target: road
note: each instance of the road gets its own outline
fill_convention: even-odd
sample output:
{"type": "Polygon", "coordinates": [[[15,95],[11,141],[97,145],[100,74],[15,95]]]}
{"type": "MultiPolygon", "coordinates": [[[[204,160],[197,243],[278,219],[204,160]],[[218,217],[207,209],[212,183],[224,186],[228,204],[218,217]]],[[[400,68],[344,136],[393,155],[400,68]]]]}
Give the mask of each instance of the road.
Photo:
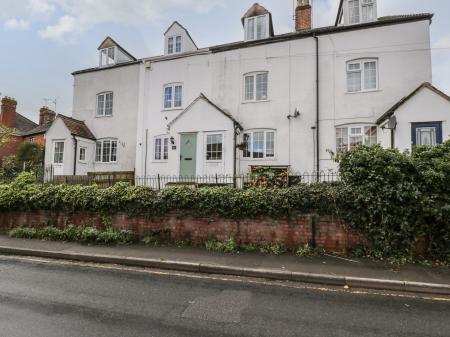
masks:
{"type": "Polygon", "coordinates": [[[184,275],[142,270],[134,270],[103,266],[86,266],[75,264],[4,257],[0,257],[0,337],[116,337],[184,337],[267,336],[350,337],[389,336],[428,337],[450,336],[450,302],[419,298],[401,297],[382,294],[354,293],[332,289],[316,289],[275,284],[252,283],[245,280],[221,280],[199,275],[184,275]]]}

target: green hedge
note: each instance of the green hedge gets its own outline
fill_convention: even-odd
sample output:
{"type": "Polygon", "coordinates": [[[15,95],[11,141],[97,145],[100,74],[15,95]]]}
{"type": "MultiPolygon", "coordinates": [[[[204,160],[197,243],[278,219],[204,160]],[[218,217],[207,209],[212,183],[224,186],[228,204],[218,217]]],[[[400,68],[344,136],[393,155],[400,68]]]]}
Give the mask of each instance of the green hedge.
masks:
{"type": "Polygon", "coordinates": [[[136,187],[121,183],[107,189],[100,189],[95,186],[45,185],[35,184],[31,174],[23,174],[11,184],[0,185],[0,211],[19,210],[53,210],[70,212],[85,211],[106,215],[116,212],[125,212],[130,215],[158,216],[175,209],[201,216],[219,216],[233,218],[252,218],[262,216],[277,218],[289,216],[293,211],[333,215],[365,235],[369,239],[372,256],[400,258],[406,260],[413,258],[418,244],[426,247],[425,256],[435,259],[450,261],[450,142],[431,148],[417,148],[410,154],[384,149],[379,146],[367,147],[358,147],[338,158],[342,181],[338,183],[305,184],[283,189],[272,189],[254,188],[243,190],[223,187],[194,189],[190,188],[169,188],[159,193],[144,187],[136,187]]]}

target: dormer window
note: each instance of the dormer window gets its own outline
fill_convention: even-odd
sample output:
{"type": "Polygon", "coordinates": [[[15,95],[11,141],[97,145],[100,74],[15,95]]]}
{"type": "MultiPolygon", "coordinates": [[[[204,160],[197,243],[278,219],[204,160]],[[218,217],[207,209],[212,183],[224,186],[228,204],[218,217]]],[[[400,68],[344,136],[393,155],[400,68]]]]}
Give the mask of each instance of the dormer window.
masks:
{"type": "Polygon", "coordinates": [[[263,15],[259,16],[251,17],[245,19],[245,40],[248,41],[258,40],[268,38],[269,36],[268,31],[269,33],[269,19],[268,15],[263,15]]]}
{"type": "Polygon", "coordinates": [[[182,36],[180,35],[178,36],[173,36],[168,38],[167,41],[167,52],[168,54],[181,53],[182,51],[182,36]]]}
{"type": "Polygon", "coordinates": [[[368,22],[375,21],[377,17],[376,10],[376,0],[348,0],[347,4],[348,8],[348,24],[356,24],[368,22]]]}
{"type": "Polygon", "coordinates": [[[108,47],[110,48],[105,48],[100,50],[100,66],[106,66],[113,65],[116,63],[115,60],[115,47],[108,47]]]}

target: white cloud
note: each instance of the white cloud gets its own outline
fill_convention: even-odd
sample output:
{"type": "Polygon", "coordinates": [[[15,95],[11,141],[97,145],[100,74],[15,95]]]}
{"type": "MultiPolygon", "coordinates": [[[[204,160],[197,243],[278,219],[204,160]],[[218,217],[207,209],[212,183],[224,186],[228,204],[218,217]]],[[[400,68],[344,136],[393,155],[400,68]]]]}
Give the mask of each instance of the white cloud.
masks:
{"type": "Polygon", "coordinates": [[[49,25],[44,29],[39,31],[39,37],[46,39],[58,40],[62,40],[66,34],[76,32],[79,28],[78,24],[77,26],[77,21],[74,17],[66,15],[61,17],[55,25],[49,25]]]}
{"type": "Polygon", "coordinates": [[[56,9],[55,5],[50,2],[52,1],[44,0],[29,0],[29,2],[27,8],[31,13],[31,14],[38,15],[43,15],[47,16],[53,13],[56,9]]]}
{"type": "Polygon", "coordinates": [[[5,29],[12,30],[27,30],[29,27],[29,22],[23,19],[17,19],[14,18],[7,20],[4,24],[5,29]]]}

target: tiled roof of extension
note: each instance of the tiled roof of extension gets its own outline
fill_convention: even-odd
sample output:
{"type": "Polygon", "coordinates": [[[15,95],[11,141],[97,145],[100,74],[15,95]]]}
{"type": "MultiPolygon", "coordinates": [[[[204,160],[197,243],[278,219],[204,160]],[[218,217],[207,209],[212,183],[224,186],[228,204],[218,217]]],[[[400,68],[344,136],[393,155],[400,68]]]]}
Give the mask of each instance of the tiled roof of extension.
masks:
{"type": "Polygon", "coordinates": [[[15,125],[16,132],[14,133],[17,133],[21,135],[34,128],[39,125],[25,117],[19,113],[16,113],[16,127],[15,125]]]}
{"type": "Polygon", "coordinates": [[[91,131],[86,125],[83,121],[80,121],[64,115],[59,114],[57,118],[59,118],[62,120],[73,136],[78,136],[87,139],[95,140],[96,139],[94,135],[91,131]]]}
{"type": "Polygon", "coordinates": [[[427,20],[431,21],[434,15],[430,13],[423,13],[421,14],[415,14],[401,15],[381,17],[376,21],[352,25],[334,26],[330,26],[322,27],[300,32],[293,32],[274,36],[266,39],[251,41],[241,41],[225,44],[217,45],[200,49],[194,52],[184,53],[176,55],[149,57],[108,67],[102,67],[90,68],[73,72],[72,75],[76,75],[90,72],[108,70],[130,65],[135,65],[148,60],[155,60],[162,61],[193,56],[198,54],[223,52],[230,50],[250,47],[286,41],[307,38],[314,36],[326,35],[330,34],[367,29],[384,26],[427,20]]]}
{"type": "Polygon", "coordinates": [[[47,123],[42,125],[38,125],[38,126],[22,134],[25,136],[37,135],[38,134],[46,133],[51,126],[53,122],[53,121],[47,123]]]}

